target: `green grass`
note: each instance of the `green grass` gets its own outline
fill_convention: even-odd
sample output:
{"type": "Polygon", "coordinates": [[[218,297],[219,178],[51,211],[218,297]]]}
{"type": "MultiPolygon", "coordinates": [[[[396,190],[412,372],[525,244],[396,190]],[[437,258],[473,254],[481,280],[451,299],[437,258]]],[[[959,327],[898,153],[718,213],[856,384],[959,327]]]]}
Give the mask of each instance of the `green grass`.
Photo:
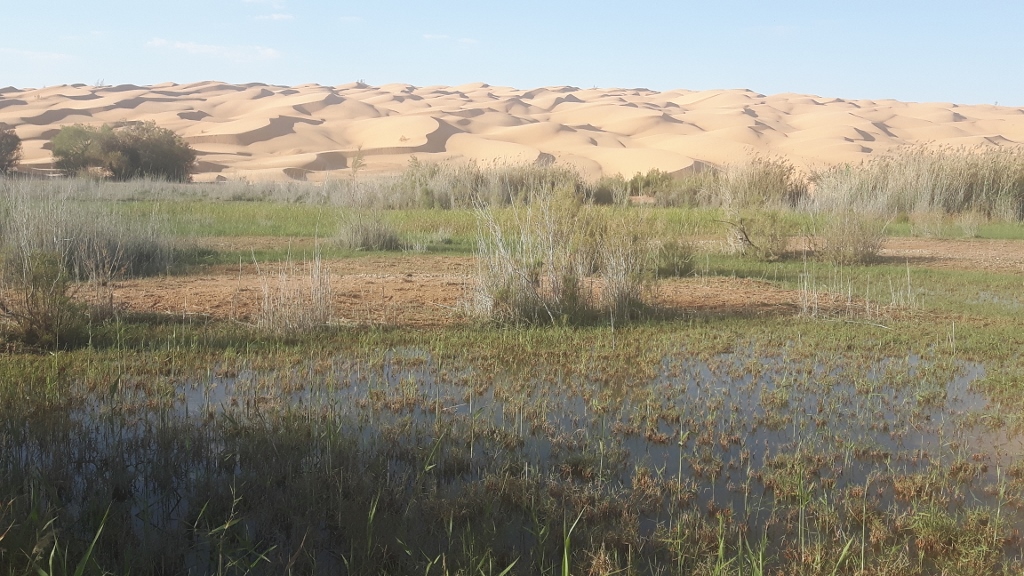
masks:
{"type": "MultiPolygon", "coordinates": [[[[979,224],[976,239],[1004,240],[1024,240],[1024,223],[1011,221],[992,221],[979,224]]],[[[887,234],[894,237],[916,237],[922,235],[909,220],[904,222],[897,221],[889,224],[886,229],[887,234]]],[[[951,221],[945,223],[941,229],[942,233],[937,237],[952,239],[965,239],[963,230],[951,221]]]]}

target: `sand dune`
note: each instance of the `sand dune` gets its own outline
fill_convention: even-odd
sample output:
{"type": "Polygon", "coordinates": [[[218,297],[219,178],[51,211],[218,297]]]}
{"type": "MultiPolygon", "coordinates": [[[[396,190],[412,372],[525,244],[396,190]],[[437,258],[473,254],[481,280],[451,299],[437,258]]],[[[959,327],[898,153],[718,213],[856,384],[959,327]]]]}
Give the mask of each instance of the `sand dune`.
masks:
{"type": "Polygon", "coordinates": [[[355,83],[332,87],[312,84],[297,86],[201,82],[192,84],[126,85],[107,87],[68,85],[36,89],[0,88],[0,126],[14,127],[25,143],[22,171],[45,173],[53,168],[48,142],[61,126],[79,123],[94,125],[124,121],[153,121],[178,133],[199,152],[198,181],[233,179],[290,179],[321,180],[351,169],[355,156],[362,157],[365,172],[399,171],[413,155],[422,161],[530,162],[555,161],[574,165],[591,177],[621,173],[627,176],[653,168],[674,172],[741,161],[753,154],[784,156],[803,169],[843,162],[856,162],[903,145],[927,142],[949,145],[1016,146],[1024,143],[1024,108],[830,98],[797,94],[764,95],[748,90],[671,91],[659,92],[642,89],[580,89],[567,85],[526,90],[476,83],[454,86],[370,85],[355,83]]]}

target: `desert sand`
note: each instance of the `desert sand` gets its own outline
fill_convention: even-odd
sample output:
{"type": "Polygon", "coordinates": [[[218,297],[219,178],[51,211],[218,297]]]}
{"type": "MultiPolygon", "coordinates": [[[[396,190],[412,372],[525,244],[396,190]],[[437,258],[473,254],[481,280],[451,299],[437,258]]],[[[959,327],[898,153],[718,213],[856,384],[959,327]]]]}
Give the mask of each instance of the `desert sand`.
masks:
{"type": "Polygon", "coordinates": [[[634,173],[654,168],[673,173],[741,161],[753,154],[784,156],[800,168],[812,169],[843,162],[856,162],[906,144],[1013,146],[1024,142],[1024,108],[944,103],[912,103],[889,100],[847,100],[796,94],[765,95],[747,90],[675,91],[659,92],[642,89],[582,89],[564,86],[522,90],[479,83],[453,87],[392,84],[376,87],[356,83],[332,87],[319,85],[283,86],[202,82],[187,84],[101,86],[66,85],[37,89],[0,88],[0,126],[13,127],[23,140],[22,172],[46,173],[54,168],[48,142],[61,126],[151,120],[178,133],[198,151],[197,181],[236,180],[321,180],[350,173],[354,158],[361,157],[364,173],[401,171],[413,155],[422,161],[533,162],[550,160],[575,166],[588,177],[634,173]]]}

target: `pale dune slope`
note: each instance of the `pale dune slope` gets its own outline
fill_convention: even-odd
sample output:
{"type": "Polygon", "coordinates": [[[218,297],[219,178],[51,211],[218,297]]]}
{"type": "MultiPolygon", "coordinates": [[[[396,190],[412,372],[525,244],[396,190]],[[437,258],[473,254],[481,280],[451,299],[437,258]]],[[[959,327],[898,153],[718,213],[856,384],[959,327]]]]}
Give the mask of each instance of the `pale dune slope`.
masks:
{"type": "Polygon", "coordinates": [[[929,143],[957,146],[1016,146],[1024,142],[1024,108],[842,99],[796,94],[763,95],[749,90],[670,91],[658,92],[642,89],[580,89],[564,85],[524,90],[481,83],[420,87],[397,83],[377,87],[356,83],[330,87],[311,84],[290,87],[259,84],[234,85],[216,82],[96,87],[77,85],[32,89],[0,88],[0,126],[14,127],[24,143],[23,171],[44,173],[53,168],[48,142],[61,126],[79,123],[94,125],[124,121],[153,121],[178,133],[199,152],[198,180],[247,179],[304,179],[317,181],[351,170],[354,158],[361,157],[365,172],[400,171],[413,156],[422,161],[559,162],[574,165],[590,177],[657,169],[676,172],[743,161],[753,154],[784,156],[803,169],[852,162],[908,144],[929,143]]]}

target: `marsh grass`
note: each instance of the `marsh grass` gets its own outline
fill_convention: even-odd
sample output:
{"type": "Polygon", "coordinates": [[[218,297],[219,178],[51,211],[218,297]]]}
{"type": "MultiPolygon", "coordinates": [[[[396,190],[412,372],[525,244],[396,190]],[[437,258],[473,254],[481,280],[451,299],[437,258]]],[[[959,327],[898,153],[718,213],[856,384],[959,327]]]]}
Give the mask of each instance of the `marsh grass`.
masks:
{"type": "Polygon", "coordinates": [[[343,248],[350,250],[389,251],[395,251],[403,249],[404,245],[395,226],[392,225],[388,216],[380,211],[373,210],[349,214],[344,216],[340,225],[337,240],[338,244],[343,248]]]}
{"type": "Polygon", "coordinates": [[[641,310],[656,270],[655,250],[643,212],[629,209],[600,209],[580,199],[572,189],[537,190],[529,201],[500,211],[481,206],[477,210],[479,226],[477,288],[470,305],[471,311],[480,316],[502,323],[556,324],[579,323],[597,316],[621,320],[629,319],[641,310]]]}
{"type": "Polygon", "coordinates": [[[830,212],[816,221],[811,237],[815,251],[825,260],[837,265],[868,264],[877,259],[886,236],[885,232],[888,221],[878,215],[851,210],[830,212]]]}
{"type": "MultiPolygon", "coordinates": [[[[252,349],[195,347],[213,336],[183,325],[147,353],[122,339],[123,348],[83,350],[56,358],[18,357],[4,366],[0,426],[8,432],[24,409],[50,401],[48,413],[29,432],[47,435],[47,443],[0,452],[4,491],[27,485],[0,513],[10,550],[27,552],[51,531],[70,567],[88,553],[87,544],[104,527],[92,553],[97,569],[146,574],[165,570],[220,574],[320,573],[549,574],[582,570],[701,574],[796,573],[883,573],[901,565],[912,574],[963,566],[985,573],[1013,573],[1021,558],[1004,547],[1020,520],[1015,510],[975,499],[990,489],[1004,502],[1020,494],[1004,477],[982,473],[946,474],[971,434],[912,414],[948,414],[960,409],[954,396],[918,405],[915,381],[944,387],[957,366],[940,358],[874,360],[878,339],[848,326],[813,324],[820,337],[773,357],[750,321],[699,328],[679,326],[530,330],[511,334],[504,329],[440,334],[319,334],[252,343],[252,349]],[[873,438],[903,438],[908,423],[945,430],[944,441],[904,453],[889,452],[873,438]],[[75,506],[48,499],[46,490],[64,486],[75,506]],[[132,356],[128,372],[118,375],[109,359],[132,356]],[[178,363],[172,377],[165,362],[170,352],[178,363]],[[693,403],[678,403],[679,395],[695,395],[693,403]],[[26,380],[9,378],[23,371],[34,375],[26,380]],[[764,452],[760,438],[775,438],[764,452]],[[38,461],[37,473],[21,464],[38,461]]],[[[791,341],[809,325],[777,327],[778,338],[791,341]]],[[[10,573],[36,573],[27,560],[11,566],[10,573]]],[[[897,352],[903,344],[894,341],[883,353],[897,352]]]]}
{"type": "Polygon", "coordinates": [[[712,195],[704,201],[723,206],[728,209],[737,210],[754,207],[763,207],[774,208],[795,206],[807,196],[807,182],[805,176],[784,158],[754,156],[746,161],[730,165],[725,169],[712,188],[712,195]]]}
{"type": "Polygon", "coordinates": [[[110,283],[116,279],[165,273],[173,261],[175,242],[171,239],[161,219],[154,213],[143,219],[124,219],[106,207],[77,200],[80,182],[72,181],[59,188],[18,181],[4,181],[0,206],[0,254],[3,258],[0,282],[0,307],[14,325],[13,338],[38,346],[74,345],[84,339],[85,326],[93,321],[100,321],[113,314],[113,305],[109,290],[110,283]],[[88,289],[93,305],[88,314],[85,306],[71,297],[84,286],[88,289]]]}
{"type": "Polygon", "coordinates": [[[865,189],[882,201],[892,213],[907,213],[939,211],[948,215],[974,210],[987,216],[1020,221],[1024,216],[1024,157],[1019,149],[1011,147],[947,147],[926,145],[905,148],[872,159],[859,168],[858,173],[865,189]]]}

